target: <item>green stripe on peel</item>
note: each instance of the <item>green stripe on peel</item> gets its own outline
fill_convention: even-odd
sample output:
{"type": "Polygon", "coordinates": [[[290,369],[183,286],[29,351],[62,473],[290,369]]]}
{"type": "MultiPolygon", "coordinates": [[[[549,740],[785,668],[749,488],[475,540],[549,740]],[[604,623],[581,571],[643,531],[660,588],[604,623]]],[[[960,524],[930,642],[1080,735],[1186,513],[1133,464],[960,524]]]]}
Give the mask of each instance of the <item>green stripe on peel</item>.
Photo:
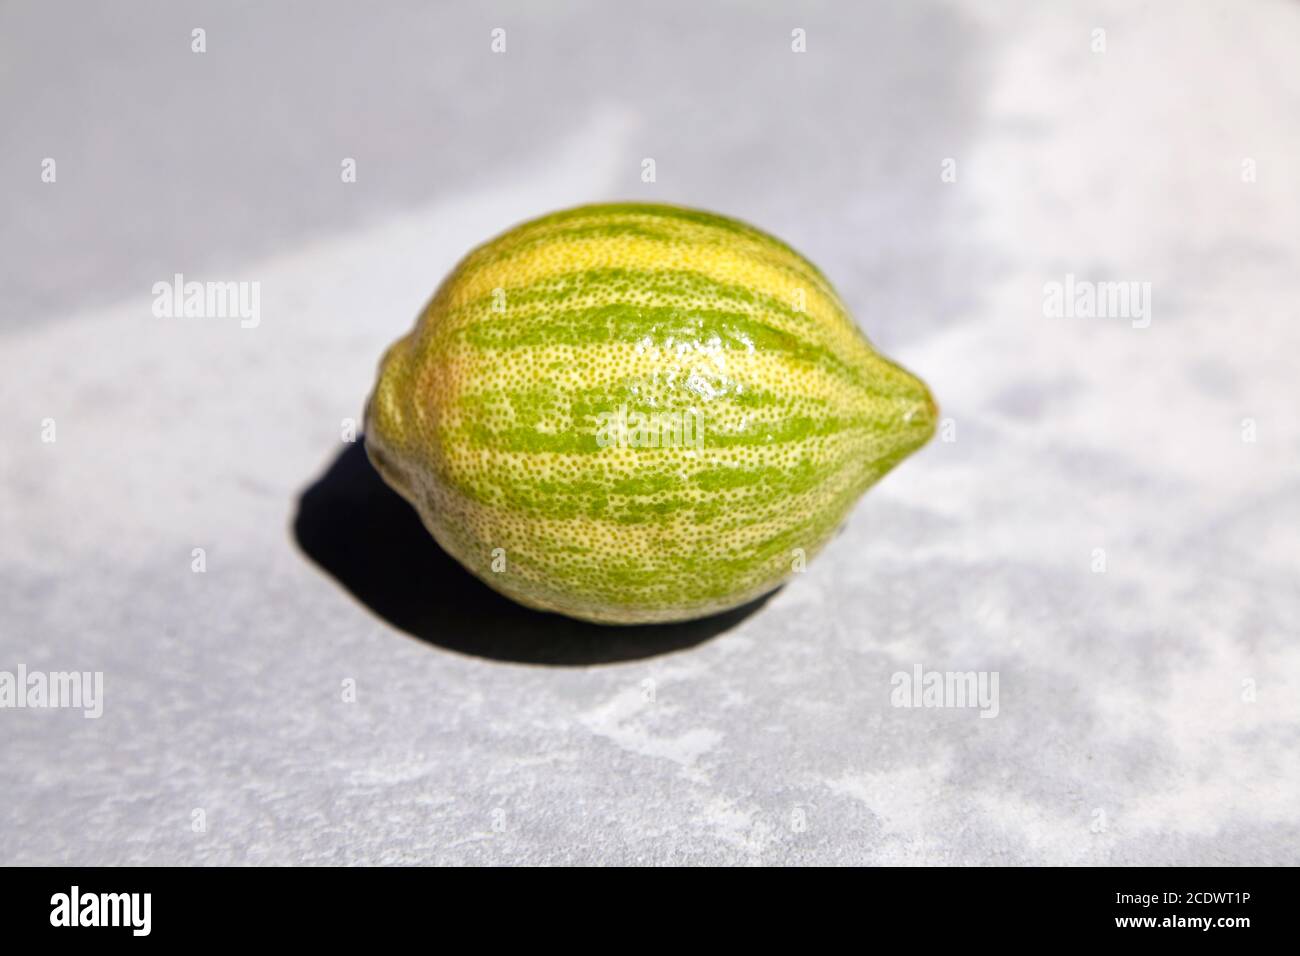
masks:
{"type": "Polygon", "coordinates": [[[492,321],[503,321],[507,314],[519,320],[570,307],[575,300],[587,299],[599,304],[669,300],[697,307],[708,305],[722,310],[743,311],[752,317],[766,314],[784,319],[810,331],[817,331],[818,319],[774,296],[715,279],[694,270],[678,269],[635,270],[624,268],[601,268],[562,273],[522,286],[501,287],[509,309],[501,310],[497,293],[488,293],[465,305],[449,311],[448,318],[453,321],[468,315],[492,321]]]}
{"type": "MultiPolygon", "coordinates": [[[[735,550],[682,548],[659,551],[650,560],[631,559],[606,549],[565,550],[562,539],[540,535],[530,546],[514,549],[522,568],[561,588],[571,587],[578,582],[588,582],[601,598],[629,613],[646,613],[667,593],[687,605],[720,600],[739,587],[748,592],[762,593],[768,574],[787,575],[797,548],[810,558],[841,523],[830,516],[838,509],[847,509],[861,495],[862,487],[846,484],[829,494],[826,503],[832,506],[803,517],[786,509],[783,523],[776,525],[758,546],[735,550]]],[[[471,554],[484,553],[484,542],[477,540],[464,549],[471,554]]]]}
{"type": "Polygon", "coordinates": [[[857,369],[827,349],[757,321],[744,314],[703,308],[653,307],[615,303],[580,310],[547,312],[534,317],[513,316],[506,320],[473,324],[462,331],[462,337],[472,346],[491,350],[560,345],[580,346],[621,343],[633,348],[655,347],[670,351],[688,346],[694,349],[780,352],[792,360],[810,363],[869,388],[873,387],[857,369]]]}
{"type": "MultiPolygon", "coordinates": [[[[679,462],[692,447],[699,451],[744,448],[770,450],[777,446],[800,441],[819,435],[834,435],[850,430],[881,430],[880,424],[867,418],[846,419],[801,417],[770,423],[760,423],[741,430],[718,432],[710,429],[706,422],[684,422],[682,428],[688,435],[665,439],[661,434],[636,450],[647,454],[655,450],[679,462]]],[[[503,428],[475,423],[462,428],[448,428],[452,440],[463,441],[479,449],[504,452],[554,453],[581,456],[608,456],[609,444],[601,445],[601,423],[597,420],[589,420],[560,432],[526,424],[503,428]]],[[[648,422],[648,429],[664,428],[648,422]]]]}
{"type": "MultiPolygon", "coordinates": [[[[471,500],[508,509],[521,515],[558,519],[591,518],[619,525],[653,523],[664,513],[673,513],[699,524],[748,510],[751,519],[760,519],[760,508],[779,513],[794,496],[813,491],[830,475],[842,471],[870,449],[868,440],[842,441],[839,449],[811,446],[800,448],[781,465],[715,464],[705,456],[686,466],[671,450],[637,451],[638,465],[612,476],[598,468],[583,469],[577,476],[558,479],[546,477],[497,480],[494,476],[505,471],[497,466],[497,459],[486,459],[481,469],[443,474],[440,481],[471,500]]],[[[565,467],[565,476],[574,473],[565,467]]],[[[858,475],[856,466],[849,473],[858,475]]]]}
{"type": "Polygon", "coordinates": [[[461,395],[454,410],[443,412],[444,428],[454,441],[496,451],[604,455],[616,437],[611,425],[615,420],[634,433],[639,422],[650,441],[622,441],[642,450],[657,448],[676,451],[675,444],[710,452],[733,447],[766,448],[770,455],[777,446],[815,436],[888,429],[879,416],[868,414],[865,407],[851,417],[836,412],[832,401],[813,395],[777,394],[740,386],[728,380],[710,383],[712,394],[706,400],[699,392],[669,384],[632,380],[607,388],[568,390],[551,384],[518,390],[471,391],[461,395]]]}
{"type": "Polygon", "coordinates": [[[673,207],[640,207],[657,212],[631,212],[637,206],[602,207],[598,215],[568,219],[545,219],[526,224],[473,251],[462,265],[476,270],[492,267],[549,246],[572,242],[591,241],[615,242],[621,239],[635,238],[663,244],[666,251],[688,245],[698,251],[706,249],[742,251],[793,279],[811,286],[832,299],[836,298],[833,288],[819,269],[791,247],[752,227],[716,216],[710,221],[693,216],[691,210],[677,210],[673,207]],[[692,233],[672,228],[685,223],[705,229],[692,233]],[[726,228],[720,222],[731,223],[726,228]]]}

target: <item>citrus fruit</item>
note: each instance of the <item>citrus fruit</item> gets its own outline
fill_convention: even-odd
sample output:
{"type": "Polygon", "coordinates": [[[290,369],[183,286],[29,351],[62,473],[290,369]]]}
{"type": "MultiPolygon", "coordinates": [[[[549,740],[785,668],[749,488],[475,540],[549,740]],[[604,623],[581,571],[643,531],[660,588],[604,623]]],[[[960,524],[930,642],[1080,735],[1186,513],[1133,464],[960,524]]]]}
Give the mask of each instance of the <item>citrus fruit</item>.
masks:
{"type": "Polygon", "coordinates": [[[441,285],[410,333],[388,348],[366,411],[365,444],[383,479],[413,505],[438,543],[478,578],[523,605],[602,623],[669,622],[701,617],[739,606],[770,592],[825,544],[866,489],[933,434],[937,409],[924,382],[874,351],[821,271],[783,242],[736,220],[692,209],[652,204],[601,204],[561,211],[520,225],[468,253],[441,285]]]}

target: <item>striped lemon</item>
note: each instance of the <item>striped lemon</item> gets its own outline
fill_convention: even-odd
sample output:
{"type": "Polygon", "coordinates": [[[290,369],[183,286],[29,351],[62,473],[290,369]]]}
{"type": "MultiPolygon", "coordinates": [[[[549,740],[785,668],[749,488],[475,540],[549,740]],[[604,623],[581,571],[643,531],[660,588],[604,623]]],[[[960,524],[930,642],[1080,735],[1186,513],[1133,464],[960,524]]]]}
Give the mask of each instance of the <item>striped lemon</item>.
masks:
{"type": "Polygon", "coordinates": [[[442,284],[410,332],[386,351],[365,414],[367,452],[382,478],[413,505],[438,543],[477,577],[520,604],[590,621],[621,624],[691,620],[738,606],[770,592],[825,544],[865,490],[932,435],[938,411],[924,383],[871,348],[825,276],[790,246],[748,225],[710,212],[655,204],[601,204],[561,211],[517,226],[469,253],[442,284]]]}

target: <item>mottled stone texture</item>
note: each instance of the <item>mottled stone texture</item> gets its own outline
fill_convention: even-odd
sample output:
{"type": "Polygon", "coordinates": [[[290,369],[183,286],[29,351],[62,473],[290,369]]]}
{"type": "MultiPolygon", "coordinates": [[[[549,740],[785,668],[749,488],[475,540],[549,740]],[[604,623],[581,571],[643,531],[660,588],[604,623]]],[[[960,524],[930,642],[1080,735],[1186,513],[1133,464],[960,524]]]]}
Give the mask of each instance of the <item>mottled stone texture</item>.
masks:
{"type": "Polygon", "coordinates": [[[1300,7],[1281,3],[1143,5],[819,5],[776,13],[689,4],[653,19],[594,5],[445,11],[418,6],[132,7],[131,15],[86,3],[75,31],[55,9],[25,3],[0,9],[0,104],[11,149],[0,150],[0,349],[7,430],[0,472],[0,669],[103,671],[104,715],[0,709],[0,863],[1300,863],[1300,544],[1296,355],[1300,352],[1300,139],[1295,120],[1300,7]],[[523,611],[494,596],[444,557],[341,433],[342,419],[358,419],[382,348],[404,330],[460,253],[514,221],[574,203],[618,197],[687,203],[741,217],[787,239],[825,270],[876,345],[930,382],[946,419],[936,439],[882,482],[808,571],[763,605],[702,625],[616,633],[523,611]],[[260,320],[155,318],[151,286],[180,272],[197,281],[260,281],[260,320]],[[997,672],[998,710],[892,707],[896,673],[997,672]],[[1044,316],[1045,283],[1150,282],[1149,319],[1044,316]],[[491,27],[508,29],[506,54],[489,52],[491,27]],[[207,28],[208,53],[189,52],[193,26],[207,28]],[[789,51],[793,28],[807,30],[807,53],[789,51]],[[357,160],[357,183],[339,181],[344,157],[357,160]],[[45,156],[57,160],[57,183],[40,182],[45,156]]]}

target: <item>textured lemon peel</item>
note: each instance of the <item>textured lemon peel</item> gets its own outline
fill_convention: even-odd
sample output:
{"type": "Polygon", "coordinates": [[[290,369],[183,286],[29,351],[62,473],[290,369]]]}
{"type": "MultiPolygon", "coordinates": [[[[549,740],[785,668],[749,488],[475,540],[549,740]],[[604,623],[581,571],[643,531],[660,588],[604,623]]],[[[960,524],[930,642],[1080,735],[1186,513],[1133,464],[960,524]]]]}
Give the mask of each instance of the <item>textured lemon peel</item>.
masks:
{"type": "Polygon", "coordinates": [[[524,605],[605,623],[683,621],[739,606],[770,591],[824,546],[864,490],[933,434],[938,411],[924,383],[874,351],[820,273],[789,247],[742,224],[692,210],[625,204],[585,207],[522,224],[473,251],[444,282],[410,333],[387,350],[366,413],[366,448],[383,478],[414,505],[437,542],[485,583],[524,605]],[[597,432],[619,412],[651,418],[696,415],[701,427],[695,447],[601,446],[597,432]]]}

